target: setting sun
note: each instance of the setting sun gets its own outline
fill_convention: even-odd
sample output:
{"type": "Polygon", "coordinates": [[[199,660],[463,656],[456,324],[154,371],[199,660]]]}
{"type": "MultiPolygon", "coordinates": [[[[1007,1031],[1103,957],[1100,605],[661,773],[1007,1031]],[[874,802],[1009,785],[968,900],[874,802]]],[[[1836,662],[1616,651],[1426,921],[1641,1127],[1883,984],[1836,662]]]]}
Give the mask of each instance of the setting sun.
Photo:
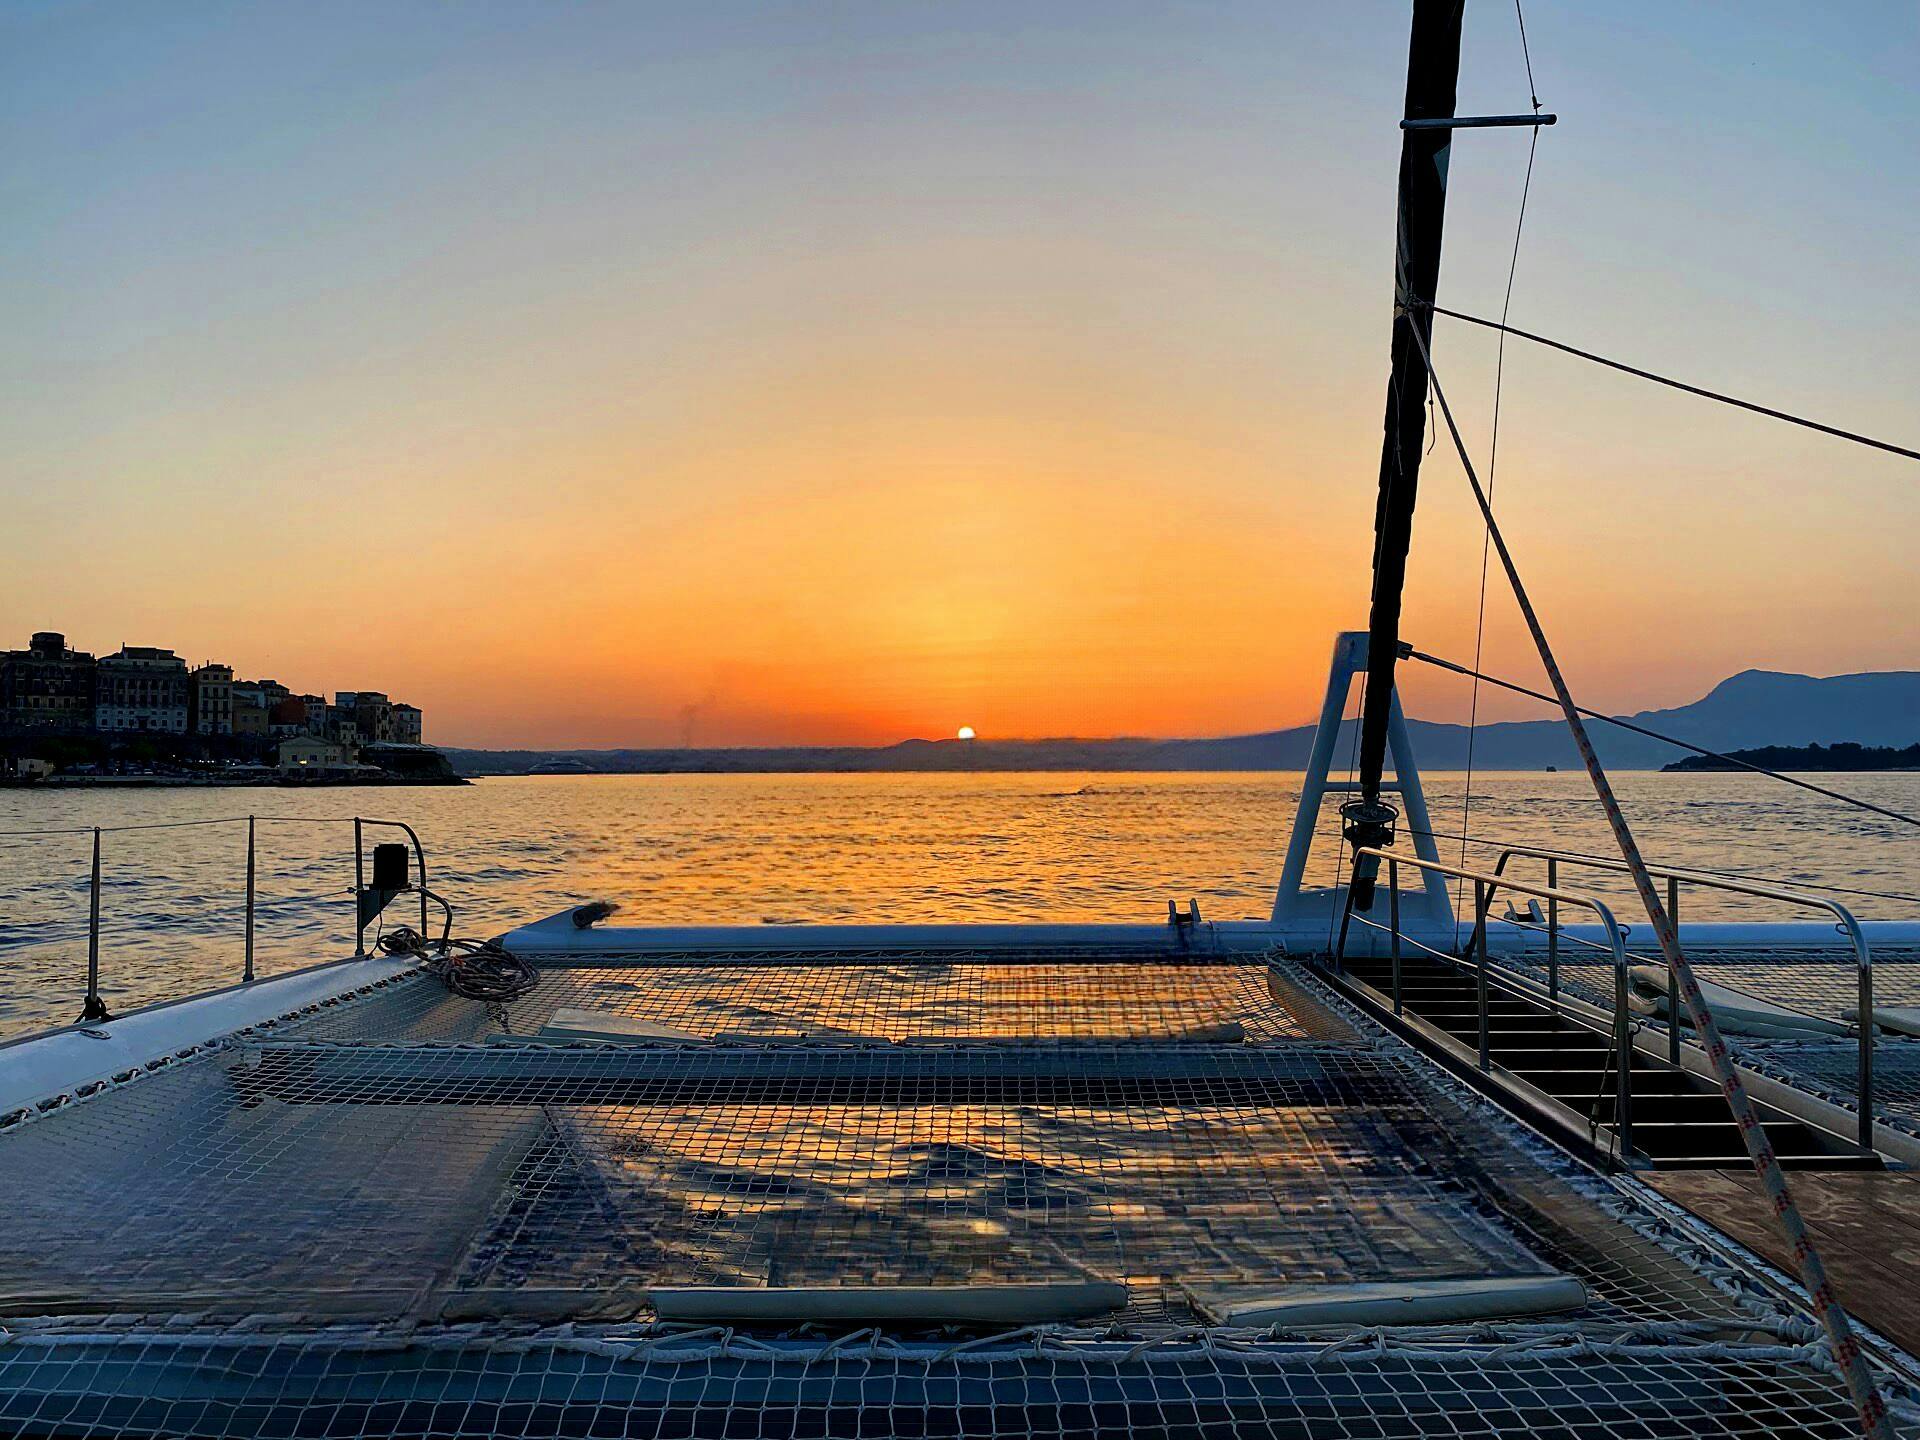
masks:
{"type": "Polygon", "coordinates": [[[972,726],[964,725],[957,730],[957,739],[964,741],[970,741],[975,739],[976,732],[972,726]]]}

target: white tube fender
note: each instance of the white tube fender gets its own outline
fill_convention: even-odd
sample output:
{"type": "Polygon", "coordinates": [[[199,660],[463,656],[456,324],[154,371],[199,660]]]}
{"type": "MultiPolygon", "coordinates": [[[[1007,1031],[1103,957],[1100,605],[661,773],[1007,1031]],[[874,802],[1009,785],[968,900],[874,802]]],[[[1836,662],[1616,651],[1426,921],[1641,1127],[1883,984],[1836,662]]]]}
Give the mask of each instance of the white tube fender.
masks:
{"type": "MultiPolygon", "coordinates": [[[[1872,1013],[1873,1023],[1883,1030],[1911,1037],[1920,1037],[1920,1006],[1875,1006],[1872,1013]]],[[[1859,1019],[1859,1007],[1850,1007],[1843,1012],[1844,1019],[1857,1024],[1859,1019]]]]}
{"type": "MultiPolygon", "coordinates": [[[[1849,1028],[1841,1022],[1813,1016],[1710,981],[1699,981],[1700,989],[1718,1027],[1727,1033],[1776,1038],[1816,1035],[1845,1035],[1849,1028]]],[[[1665,1019],[1668,972],[1663,965],[1634,965],[1628,970],[1637,1002],[1633,1008],[1665,1019]]],[[[1680,1024],[1691,1025],[1684,1003],[1680,1008],[1680,1024]]]]}
{"type": "Polygon", "coordinates": [[[1580,1309],[1588,1302],[1585,1287],[1578,1279],[1560,1274],[1335,1284],[1301,1284],[1260,1291],[1239,1290],[1192,1297],[1202,1310],[1217,1324],[1255,1326],[1280,1325],[1291,1328],[1330,1326],[1429,1325],[1481,1319],[1525,1317],[1580,1309]]]}

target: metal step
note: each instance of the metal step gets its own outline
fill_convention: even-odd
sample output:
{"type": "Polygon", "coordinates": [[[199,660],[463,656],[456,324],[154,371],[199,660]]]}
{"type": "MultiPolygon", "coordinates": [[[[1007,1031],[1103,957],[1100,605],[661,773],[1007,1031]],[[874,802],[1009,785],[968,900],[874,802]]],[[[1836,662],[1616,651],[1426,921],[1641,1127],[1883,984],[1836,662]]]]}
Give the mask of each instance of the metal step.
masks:
{"type": "MultiPolygon", "coordinates": [[[[1502,1062],[1504,1068],[1535,1088],[1554,1094],[1594,1094],[1605,1080],[1610,1090],[1612,1071],[1595,1066],[1518,1067],[1502,1062]]],[[[1642,1096],[1652,1100],[1675,1094],[1697,1092],[1692,1076],[1665,1070],[1643,1071],[1636,1067],[1634,1074],[1634,1092],[1636,1099],[1642,1096]]]]}
{"type": "MultiPolygon", "coordinates": [[[[1584,1144],[1596,1120],[1603,1128],[1592,1143],[1603,1159],[1615,1105],[1617,1040],[1610,1027],[1577,1013],[1553,1008],[1489,974],[1487,988],[1487,1071],[1468,1069],[1469,1079],[1518,1112],[1584,1144]],[[1541,1107],[1544,1094],[1552,1113],[1541,1107]]],[[[1744,1144],[1719,1087],[1707,1078],[1671,1066],[1643,1050],[1631,1056],[1633,1163],[1660,1168],[1737,1167],[1749,1163],[1744,1144]]],[[[1481,1024],[1479,976],[1467,970],[1427,959],[1402,959],[1399,998],[1414,1043],[1461,1071],[1461,1051],[1477,1050],[1481,1024]]],[[[1882,1165],[1878,1155],[1860,1152],[1849,1140],[1763,1104],[1757,1107],[1764,1133],[1783,1164],[1795,1168],[1874,1169],[1882,1165]]],[[[1392,962],[1371,957],[1334,974],[1384,1018],[1391,1018],[1392,962]]]]}

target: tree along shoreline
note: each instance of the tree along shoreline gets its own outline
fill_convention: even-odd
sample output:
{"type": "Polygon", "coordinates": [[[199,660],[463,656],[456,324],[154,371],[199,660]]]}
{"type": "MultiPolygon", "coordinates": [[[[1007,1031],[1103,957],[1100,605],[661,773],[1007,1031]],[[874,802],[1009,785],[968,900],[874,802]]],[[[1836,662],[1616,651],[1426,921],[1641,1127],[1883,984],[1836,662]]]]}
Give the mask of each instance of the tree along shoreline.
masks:
{"type": "Polygon", "coordinates": [[[1728,762],[1733,759],[1772,770],[1801,771],[1895,771],[1920,769],[1920,743],[1900,748],[1842,742],[1831,745],[1769,746],[1730,751],[1728,759],[1695,755],[1662,766],[1664,772],[1738,771],[1744,767],[1728,762]]]}

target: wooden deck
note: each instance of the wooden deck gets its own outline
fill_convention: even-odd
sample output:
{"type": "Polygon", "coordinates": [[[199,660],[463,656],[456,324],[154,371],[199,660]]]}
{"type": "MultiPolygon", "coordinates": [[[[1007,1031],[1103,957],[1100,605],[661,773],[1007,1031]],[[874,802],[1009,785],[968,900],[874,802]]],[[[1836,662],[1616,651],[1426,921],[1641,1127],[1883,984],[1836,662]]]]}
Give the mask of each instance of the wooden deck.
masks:
{"type": "MultiPolygon", "coordinates": [[[[1789,1188],[1846,1310],[1910,1353],[1920,1353],[1920,1172],[1799,1171],[1788,1174],[1789,1188]]],[[[1640,1177],[1673,1202],[1684,1206],[1797,1279],[1793,1263],[1752,1170],[1644,1171],[1640,1177]]]]}

